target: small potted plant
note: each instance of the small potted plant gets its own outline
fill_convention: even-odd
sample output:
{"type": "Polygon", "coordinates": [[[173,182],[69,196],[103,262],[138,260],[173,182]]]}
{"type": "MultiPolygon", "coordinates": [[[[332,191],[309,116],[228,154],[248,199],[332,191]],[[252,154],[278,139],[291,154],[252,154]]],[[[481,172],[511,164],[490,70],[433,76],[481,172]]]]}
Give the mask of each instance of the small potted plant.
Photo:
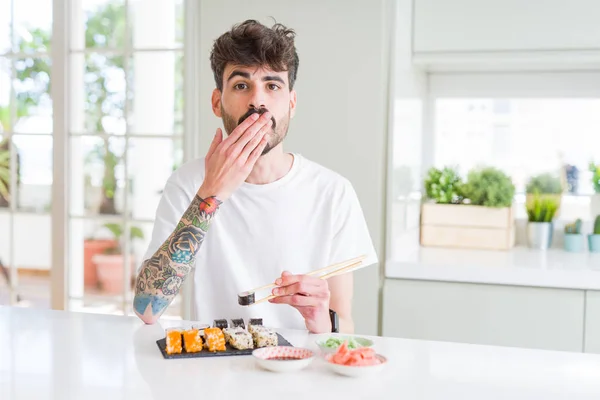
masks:
{"type": "Polygon", "coordinates": [[[557,212],[560,207],[562,198],[562,194],[564,190],[563,185],[560,178],[550,173],[543,173],[538,175],[537,175],[530,178],[526,186],[526,203],[528,204],[532,202],[536,194],[542,198],[553,198],[557,205],[557,212]]]}
{"type": "Polygon", "coordinates": [[[462,200],[461,188],[462,190],[463,183],[456,169],[449,167],[445,167],[442,169],[430,168],[425,183],[426,194],[428,199],[431,200],[437,204],[460,204],[462,200]]]}
{"type": "Polygon", "coordinates": [[[543,250],[550,248],[553,236],[553,221],[559,206],[559,200],[555,197],[542,197],[539,193],[534,193],[530,201],[527,202],[526,206],[528,218],[527,231],[528,247],[543,250]]]}
{"type": "Polygon", "coordinates": [[[600,215],[598,215],[595,219],[593,230],[593,233],[588,236],[588,238],[589,248],[590,252],[599,253],[600,251],[600,215]]]}
{"type": "Polygon", "coordinates": [[[512,206],[515,191],[515,187],[510,177],[500,170],[492,167],[485,167],[487,168],[475,169],[469,172],[468,178],[466,183],[462,189],[463,196],[468,200],[468,204],[496,208],[507,208],[512,206]]]}
{"type": "MultiPolygon", "coordinates": [[[[105,249],[102,254],[97,254],[93,256],[93,261],[96,266],[97,274],[100,287],[103,292],[113,294],[118,294],[122,292],[124,283],[123,278],[124,258],[122,248],[122,240],[123,230],[121,224],[111,223],[103,225],[113,234],[116,245],[105,249]]],[[[134,239],[144,239],[143,231],[138,227],[133,226],[130,230],[130,236],[132,243],[134,239]]],[[[136,264],[132,252],[130,256],[130,263],[132,276],[134,276],[136,264]]]]}
{"type": "Polygon", "coordinates": [[[565,225],[564,245],[564,249],[569,252],[579,252],[583,251],[584,247],[584,236],[581,232],[582,224],[582,219],[577,219],[576,221],[565,225]]]}
{"type": "Polygon", "coordinates": [[[510,178],[501,170],[490,167],[483,167],[469,171],[467,182],[463,184],[455,170],[448,168],[441,170],[431,169],[425,184],[428,198],[434,200],[435,204],[430,202],[423,205],[421,216],[421,245],[425,246],[495,250],[508,250],[514,246],[515,236],[514,214],[512,205],[515,188],[510,178]]]}

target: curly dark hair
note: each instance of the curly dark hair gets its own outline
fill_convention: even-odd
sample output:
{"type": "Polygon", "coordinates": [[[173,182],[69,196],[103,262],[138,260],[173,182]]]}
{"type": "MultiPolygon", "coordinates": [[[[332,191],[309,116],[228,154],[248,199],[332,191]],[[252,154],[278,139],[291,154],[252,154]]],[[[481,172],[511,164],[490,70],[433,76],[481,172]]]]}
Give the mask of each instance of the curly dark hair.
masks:
{"type": "Polygon", "coordinates": [[[299,58],[294,44],[295,32],[281,24],[277,23],[270,28],[254,20],[247,20],[239,24],[234,25],[231,30],[220,36],[214,43],[210,56],[211,65],[217,88],[222,91],[223,87],[223,75],[225,68],[228,63],[245,66],[258,66],[267,67],[275,72],[287,71],[290,89],[292,90],[296,80],[299,63],[299,58]]]}

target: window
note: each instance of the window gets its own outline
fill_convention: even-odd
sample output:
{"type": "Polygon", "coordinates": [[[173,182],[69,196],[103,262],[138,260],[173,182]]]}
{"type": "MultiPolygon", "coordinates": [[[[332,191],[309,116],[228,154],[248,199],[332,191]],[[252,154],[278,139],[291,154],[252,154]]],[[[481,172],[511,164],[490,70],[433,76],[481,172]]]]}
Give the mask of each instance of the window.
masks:
{"type": "Polygon", "coordinates": [[[518,193],[524,193],[528,177],[550,171],[558,174],[574,168],[577,172],[568,193],[572,195],[592,195],[593,191],[589,163],[600,156],[600,99],[576,98],[437,98],[435,105],[435,162],[439,165],[456,165],[462,174],[466,174],[470,169],[483,164],[501,168],[512,177],[518,193]]]}
{"type": "Polygon", "coordinates": [[[51,222],[52,154],[53,138],[52,134],[53,106],[50,94],[51,69],[50,47],[52,39],[52,0],[13,0],[1,2],[0,7],[0,270],[0,304],[13,304],[46,308],[50,306],[49,272],[51,260],[51,222]]]}
{"type": "Polygon", "coordinates": [[[590,161],[600,165],[600,72],[516,72],[504,73],[482,72],[473,73],[453,72],[422,74],[423,80],[414,78],[414,87],[404,87],[393,101],[394,108],[390,154],[391,158],[389,188],[388,261],[413,261],[420,251],[420,210],[423,181],[429,167],[455,166],[464,178],[472,168],[482,165],[500,168],[510,175],[516,187],[515,204],[517,223],[517,246],[525,245],[525,188],[530,177],[542,173],[550,172],[561,178],[568,189],[563,197],[558,217],[559,223],[580,218],[589,226],[592,220],[594,191],[590,161]]]}
{"type": "MultiPolygon", "coordinates": [[[[184,161],[184,107],[185,19],[184,0],[79,0],[66,3],[61,0],[6,0],[0,2],[0,261],[4,267],[0,272],[0,303],[50,307],[50,290],[57,299],[68,298],[66,308],[79,311],[124,314],[131,313],[132,291],[135,273],[150,240],[156,208],[168,176],[184,161]],[[67,197],[52,205],[53,182],[61,170],[53,160],[54,149],[62,149],[66,155],[67,197]],[[66,287],[60,285],[61,275],[51,282],[49,270],[63,265],[53,265],[52,253],[64,255],[66,287]],[[53,66],[58,71],[67,71],[67,89],[51,86],[53,66]],[[62,247],[52,249],[54,227],[66,232],[62,247]],[[68,45],[51,40],[58,33],[68,38],[68,45]],[[58,211],[68,207],[66,219],[58,211]],[[54,132],[55,126],[65,126],[62,132],[54,132]],[[67,13],[52,13],[70,6],[67,13]],[[59,104],[54,97],[68,100],[59,104]]],[[[165,313],[166,317],[180,317],[181,300],[179,296],[165,313]]]]}
{"type": "MultiPolygon", "coordinates": [[[[132,313],[131,307],[136,268],[141,262],[151,236],[154,215],[164,184],[174,169],[182,162],[183,144],[183,45],[184,19],[183,0],[87,0],[73,3],[69,64],[71,71],[69,84],[74,101],[71,102],[69,141],[70,158],[69,287],[70,308],[117,313],[132,313]]],[[[179,315],[179,297],[165,314],[179,315]]]]}
{"type": "Polygon", "coordinates": [[[500,168],[510,175],[516,187],[515,206],[517,219],[526,219],[524,187],[531,176],[548,172],[560,178],[567,189],[557,219],[564,221],[580,218],[589,221],[592,217],[590,196],[594,194],[590,162],[600,163],[600,74],[584,72],[532,72],[528,73],[442,73],[429,75],[429,93],[431,108],[429,115],[432,122],[432,134],[429,149],[432,164],[436,166],[451,165],[457,167],[464,177],[471,168],[480,165],[488,165],[500,168]]]}

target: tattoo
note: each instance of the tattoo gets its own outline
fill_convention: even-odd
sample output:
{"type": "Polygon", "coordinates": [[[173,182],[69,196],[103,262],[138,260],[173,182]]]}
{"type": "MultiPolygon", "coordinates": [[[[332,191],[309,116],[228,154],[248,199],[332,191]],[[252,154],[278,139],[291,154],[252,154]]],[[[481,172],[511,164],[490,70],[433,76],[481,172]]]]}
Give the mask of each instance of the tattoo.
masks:
{"type": "Polygon", "coordinates": [[[222,202],[215,197],[203,199],[196,195],[169,238],[163,244],[150,259],[145,260],[137,277],[136,290],[134,300],[134,310],[142,316],[150,305],[153,317],[160,314],[165,310],[179,291],[183,283],[193,268],[197,254],[204,240],[207,231],[222,202]]]}
{"type": "Polygon", "coordinates": [[[197,194],[192,203],[195,207],[190,206],[184,214],[183,219],[190,221],[194,221],[194,217],[198,220],[210,220],[218,210],[222,202],[213,196],[205,199],[201,199],[197,194]]]}

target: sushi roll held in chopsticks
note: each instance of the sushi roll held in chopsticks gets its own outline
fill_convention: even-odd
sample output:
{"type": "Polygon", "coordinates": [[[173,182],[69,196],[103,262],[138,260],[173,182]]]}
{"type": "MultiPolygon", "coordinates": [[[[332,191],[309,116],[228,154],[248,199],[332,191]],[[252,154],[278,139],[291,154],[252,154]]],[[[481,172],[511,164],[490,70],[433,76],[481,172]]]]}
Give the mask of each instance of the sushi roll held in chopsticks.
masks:
{"type": "MultiPolygon", "coordinates": [[[[306,273],[310,276],[315,276],[321,279],[325,279],[354,271],[363,267],[363,262],[367,257],[363,255],[358,257],[351,259],[316,270],[306,273]]],[[[258,300],[256,298],[256,292],[276,287],[279,285],[272,283],[254,289],[238,293],[238,304],[244,306],[249,306],[262,303],[274,298],[278,296],[275,295],[270,295],[258,300]]]]}
{"type": "Polygon", "coordinates": [[[247,306],[251,305],[255,303],[255,292],[253,291],[250,291],[246,292],[242,292],[238,294],[238,304],[243,306],[247,306]]]}

